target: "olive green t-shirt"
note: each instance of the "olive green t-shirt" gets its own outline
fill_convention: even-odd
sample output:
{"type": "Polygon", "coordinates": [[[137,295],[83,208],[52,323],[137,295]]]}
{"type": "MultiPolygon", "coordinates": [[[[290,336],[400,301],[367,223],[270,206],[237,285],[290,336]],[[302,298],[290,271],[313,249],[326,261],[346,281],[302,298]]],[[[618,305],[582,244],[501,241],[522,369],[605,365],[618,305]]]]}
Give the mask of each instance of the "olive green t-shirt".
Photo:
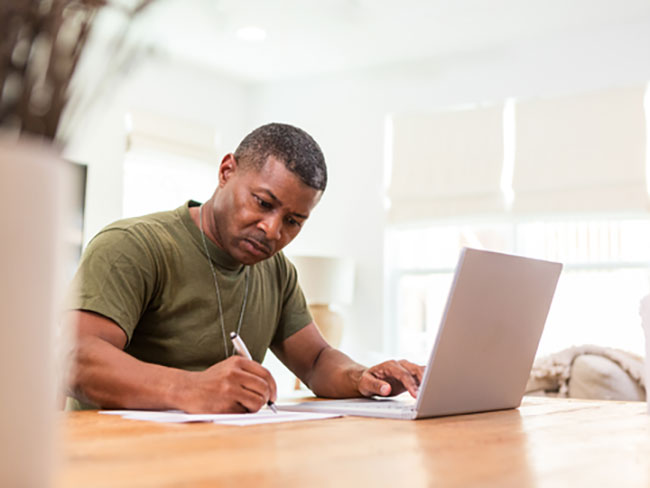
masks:
{"type": "Polygon", "coordinates": [[[261,363],[269,346],[281,342],[312,321],[303,293],[298,285],[296,269],[281,252],[268,259],[251,266],[241,265],[206,237],[206,243],[214,266],[223,308],[224,331],[222,329],[214,280],[204,248],[200,231],[189,215],[189,207],[199,205],[191,201],[175,210],[118,221],[106,227],[93,238],[84,253],[73,282],[67,308],[91,311],[112,319],[127,335],[126,352],[143,361],[192,371],[203,370],[233,354],[229,334],[237,328],[245,294],[246,274],[249,273],[248,293],[240,333],[254,360],[261,363]],[[228,351],[224,350],[224,332],[228,351]]]}

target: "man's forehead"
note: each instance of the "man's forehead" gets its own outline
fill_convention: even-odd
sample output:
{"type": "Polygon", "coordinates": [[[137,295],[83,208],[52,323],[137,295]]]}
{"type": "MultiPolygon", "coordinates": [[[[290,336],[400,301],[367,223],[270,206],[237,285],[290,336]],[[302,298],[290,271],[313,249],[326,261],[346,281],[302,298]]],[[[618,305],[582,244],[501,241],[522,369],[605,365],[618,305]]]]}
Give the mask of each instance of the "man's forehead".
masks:
{"type": "Polygon", "coordinates": [[[283,161],[273,156],[269,156],[265,162],[259,167],[254,165],[244,166],[244,171],[249,178],[256,180],[261,180],[269,185],[278,184],[293,184],[291,183],[305,185],[297,174],[293,172],[287,167],[283,161]]]}
{"type": "Polygon", "coordinates": [[[280,164],[286,167],[286,162],[284,159],[272,154],[262,154],[246,153],[236,158],[236,161],[239,168],[248,171],[253,171],[260,172],[269,164],[280,164]]]}

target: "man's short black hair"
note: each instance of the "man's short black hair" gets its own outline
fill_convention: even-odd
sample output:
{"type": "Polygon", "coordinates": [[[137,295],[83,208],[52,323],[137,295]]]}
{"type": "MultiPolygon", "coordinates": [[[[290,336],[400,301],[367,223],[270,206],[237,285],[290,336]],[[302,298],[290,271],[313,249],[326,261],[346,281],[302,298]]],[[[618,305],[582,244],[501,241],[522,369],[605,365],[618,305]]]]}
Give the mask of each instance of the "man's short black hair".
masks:
{"type": "Polygon", "coordinates": [[[234,152],[235,159],[245,167],[250,164],[260,170],[266,162],[270,155],[283,163],[286,168],[298,176],[303,183],[317,190],[323,191],[327,183],[327,171],[324,156],[318,144],[306,131],[290,125],[278,123],[270,123],[257,128],[245,137],[234,152]]]}

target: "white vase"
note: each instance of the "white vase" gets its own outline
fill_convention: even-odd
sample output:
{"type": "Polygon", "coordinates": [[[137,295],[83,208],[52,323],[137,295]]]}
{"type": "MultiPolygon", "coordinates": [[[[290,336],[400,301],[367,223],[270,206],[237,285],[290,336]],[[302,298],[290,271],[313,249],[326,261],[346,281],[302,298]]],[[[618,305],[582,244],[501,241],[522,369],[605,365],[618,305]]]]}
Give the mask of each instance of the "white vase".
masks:
{"type": "Polygon", "coordinates": [[[0,132],[0,342],[2,349],[0,362],[0,486],[13,487],[47,487],[52,485],[56,381],[53,343],[55,327],[56,305],[61,297],[57,277],[61,276],[62,224],[64,187],[66,171],[61,160],[51,146],[43,142],[24,140],[17,141],[0,132]]]}

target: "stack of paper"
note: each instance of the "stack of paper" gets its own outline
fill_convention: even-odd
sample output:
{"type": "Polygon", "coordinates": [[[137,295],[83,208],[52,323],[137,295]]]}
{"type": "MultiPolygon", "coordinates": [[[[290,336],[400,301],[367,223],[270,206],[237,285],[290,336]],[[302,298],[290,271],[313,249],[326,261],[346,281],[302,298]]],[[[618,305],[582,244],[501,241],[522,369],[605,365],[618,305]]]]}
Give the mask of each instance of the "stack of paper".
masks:
{"type": "Polygon", "coordinates": [[[316,420],[340,417],[341,415],[336,414],[305,412],[295,412],[281,411],[275,413],[268,409],[264,409],[255,413],[237,414],[188,414],[181,411],[156,411],[134,410],[112,410],[100,411],[101,414],[118,415],[126,419],[149,421],[164,423],[211,422],[219,424],[241,426],[273,423],[303,421],[306,420],[316,420]]]}

